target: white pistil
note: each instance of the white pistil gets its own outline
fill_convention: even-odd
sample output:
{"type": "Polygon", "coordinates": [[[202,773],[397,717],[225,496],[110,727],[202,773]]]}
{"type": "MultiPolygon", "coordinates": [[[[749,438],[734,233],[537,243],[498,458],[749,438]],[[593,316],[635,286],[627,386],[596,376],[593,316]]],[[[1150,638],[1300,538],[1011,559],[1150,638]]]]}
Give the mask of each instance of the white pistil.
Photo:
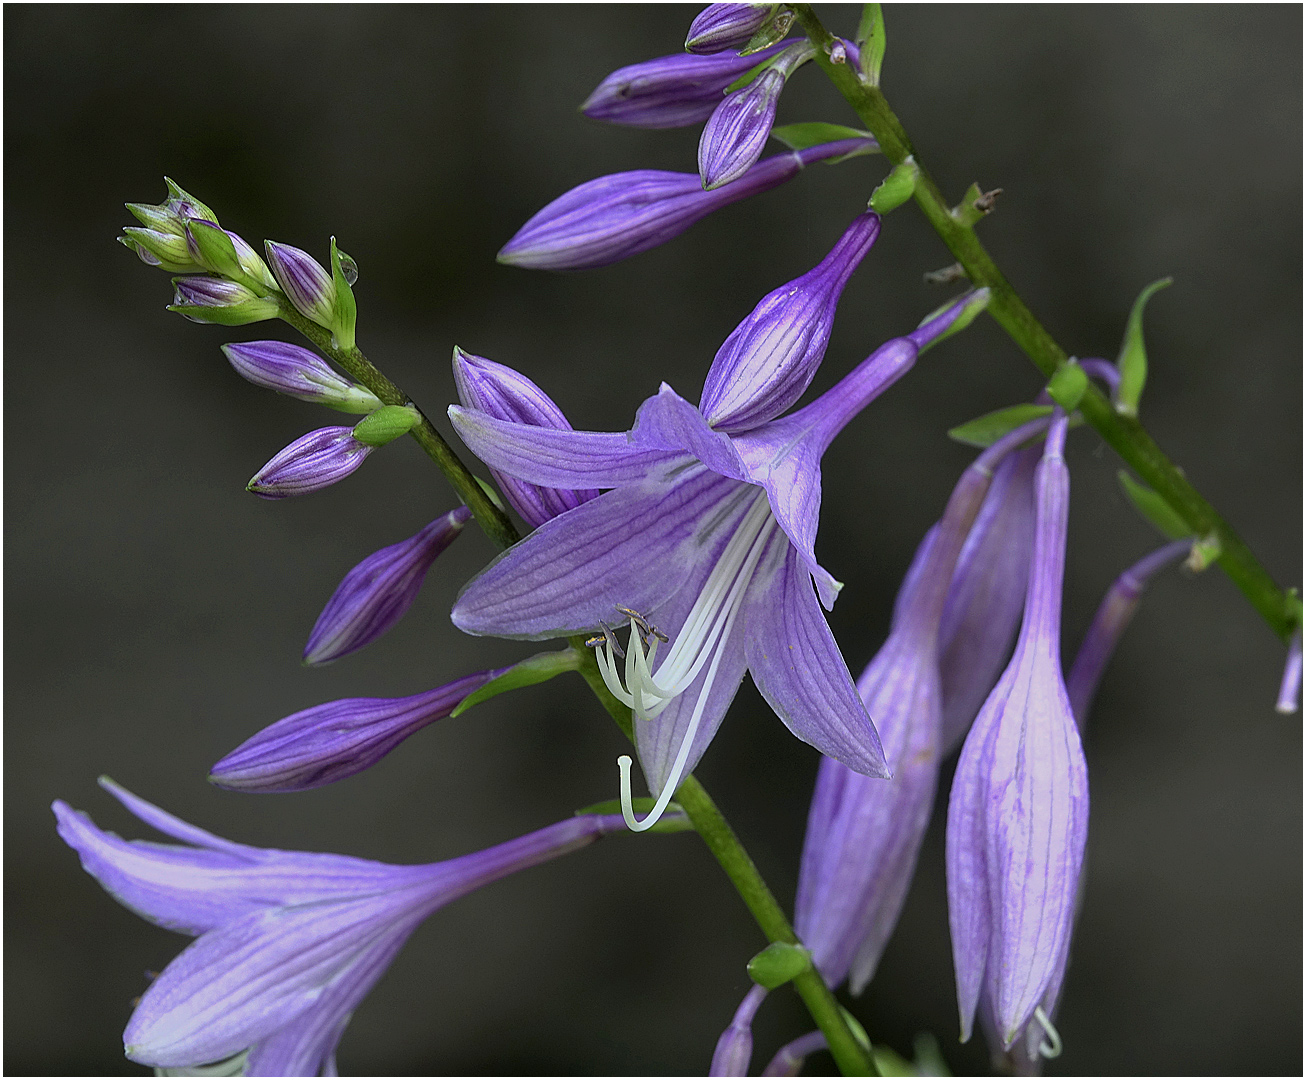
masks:
{"type": "Polygon", "coordinates": [[[634,815],[630,776],[631,758],[623,755],[618,761],[621,777],[621,804],[627,826],[633,831],[645,831],[657,822],[678,787],[714,683],[725,646],[758,563],[776,527],[765,493],[760,491],[719,558],[656,674],[651,671],[660,643],[654,636],[646,656],[643,629],[632,618],[625,665],[626,686],[621,686],[611,646],[598,650],[598,665],[608,688],[642,720],[654,719],[677,697],[692,685],[706,664],[708,670],[672,767],[652,812],[641,822],[634,815]]]}

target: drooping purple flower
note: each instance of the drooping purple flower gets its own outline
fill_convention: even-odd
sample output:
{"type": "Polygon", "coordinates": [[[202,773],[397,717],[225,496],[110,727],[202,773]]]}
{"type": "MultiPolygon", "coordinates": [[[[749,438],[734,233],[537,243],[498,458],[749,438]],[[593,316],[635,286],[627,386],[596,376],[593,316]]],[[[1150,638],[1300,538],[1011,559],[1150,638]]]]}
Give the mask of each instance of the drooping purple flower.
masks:
{"type": "MultiPolygon", "coordinates": [[[[454,379],[459,398],[463,406],[481,411],[497,419],[568,431],[573,429],[559,407],[530,379],[509,367],[465,352],[455,346],[453,362],[454,379]]],[[[491,473],[506,499],[532,528],[597,496],[598,489],[560,489],[528,484],[492,468],[491,473]]]]}
{"type": "Polygon", "coordinates": [[[1302,638],[1301,631],[1299,627],[1294,633],[1290,643],[1276,706],[1277,711],[1284,714],[1296,713],[1302,684],[1302,638]]]}
{"type": "Polygon", "coordinates": [[[325,664],[361,649],[385,634],[400,620],[414,601],[428,571],[436,559],[458,536],[471,515],[467,507],[461,506],[436,519],[410,538],[374,552],[355,566],[346,574],[317,619],[304,650],[304,663],[312,665],[325,664]]]}
{"type": "Polygon", "coordinates": [[[932,809],[943,745],[939,663],[940,621],[960,552],[984,503],[997,465],[1046,424],[1039,421],[1016,430],[980,454],[959,479],[941,519],[922,544],[914,572],[904,579],[889,637],[857,682],[858,692],[875,721],[893,777],[887,781],[863,776],[828,758],[822,760],[808,819],[795,910],[795,927],[827,984],[834,988],[848,976],[853,993],[860,993],[870,980],[900,915],[932,809]]]}
{"type": "Polygon", "coordinates": [[[719,1038],[708,1073],[709,1076],[747,1076],[752,1053],[753,1041],[751,1026],[758,1008],[766,996],[767,990],[759,985],[754,985],[739,1006],[730,1025],[719,1038]]]}
{"type": "Polygon", "coordinates": [[[810,42],[800,42],[786,48],[750,83],[726,97],[715,109],[705,125],[700,140],[698,155],[699,171],[703,189],[710,190],[727,185],[743,176],[758,160],[770,134],[780,96],[790,75],[816,53],[810,42]]]}
{"type": "Polygon", "coordinates": [[[982,993],[987,996],[998,1042],[1009,1049],[1034,1021],[1049,1032],[1067,961],[1088,823],[1087,770],[1060,667],[1060,607],[1070,482],[1062,453],[1067,419],[1057,410],[1035,478],[1036,532],[1025,614],[1015,654],[978,715],[965,742],[952,786],[947,827],[947,871],[950,921],[963,1039],[969,1038],[982,993]]]}
{"type": "Polygon", "coordinates": [[[911,367],[919,352],[983,306],[988,294],[971,294],[906,337],[889,341],[824,396],[780,421],[763,414],[751,430],[729,434],[712,429],[701,412],[666,385],[642,405],[630,433],[567,432],[501,421],[454,405],[449,413],[463,441],[488,465],[533,483],[562,487],[594,486],[614,489],[542,525],[468,584],[453,608],[453,621],[467,632],[532,640],[593,631],[612,619],[628,617],[632,626],[622,682],[612,644],[599,652],[599,666],[611,691],[634,711],[637,753],[658,803],[648,818],[637,824],[630,810],[629,758],[622,758],[623,800],[631,827],[649,828],[705,750],[747,669],[764,697],[796,736],[867,775],[885,775],[884,753],[817,602],[831,608],[840,585],[816,560],[813,549],[820,499],[819,460],[836,434],[867,404],[911,367]]]}
{"type": "Polygon", "coordinates": [[[677,236],[705,216],[726,205],[775,188],[813,162],[876,149],[872,139],[838,140],[770,157],[753,166],[733,184],[711,191],[703,191],[698,175],[655,170],[641,170],[607,175],[588,181],[553,201],[530,219],[498,253],[498,262],[530,269],[582,269],[606,265],[653,248],[677,236]]]}
{"type": "Polygon", "coordinates": [[[193,322],[234,326],[277,318],[279,311],[276,301],[258,295],[243,285],[206,275],[173,278],[174,298],[168,310],[178,313],[193,322]]]}
{"type": "Polygon", "coordinates": [[[665,129],[687,126],[707,119],[721,103],[724,90],[746,72],[770,59],[793,42],[784,42],[749,56],[726,54],[717,56],[671,55],[617,69],[603,80],[580,108],[591,119],[649,129],[665,129]]]}
{"type": "Polygon", "coordinates": [[[374,448],[355,439],[350,426],[333,426],[315,430],[299,438],[279,452],[263,466],[247,484],[247,490],[267,499],[278,499],[317,491],[336,483],[357,469],[374,448]]]}
{"type": "Polygon", "coordinates": [[[710,54],[744,46],[763,27],[777,5],[766,3],[714,3],[705,8],[692,22],[684,47],[689,53],[710,54]]]}
{"type": "Polygon", "coordinates": [[[58,800],[53,805],[62,839],[78,852],[84,868],[124,905],[149,921],[197,937],[155,980],[140,999],[123,1035],[129,1059],[158,1068],[189,1068],[247,1053],[246,1074],[266,1076],[335,1075],[334,1051],[353,1011],[383,974],[415,927],[443,905],[498,879],[585,846],[623,825],[620,816],[581,815],[473,854],[427,865],[393,865],[333,854],[262,849],[228,841],[187,824],[102,778],[100,783],[142,821],[186,845],[123,841],[58,800]]]}
{"type": "Polygon", "coordinates": [[[742,431],[757,425],[759,417],[771,418],[793,405],[810,384],[824,356],[839,299],[851,275],[879,236],[882,221],[875,212],[865,211],[854,220],[827,256],[813,270],[767,294],[719,348],[706,380],[699,407],[708,423],[719,431],[742,431]]]}
{"type": "Polygon", "coordinates": [[[336,297],[333,276],[308,253],[292,246],[267,240],[265,244],[270,268],[281,289],[297,310],[307,318],[328,329],[332,328],[336,297]]]}
{"type": "Polygon", "coordinates": [[[1082,730],[1104,670],[1122,635],[1132,619],[1144,590],[1156,574],[1186,556],[1192,550],[1192,539],[1172,541],[1144,557],[1120,575],[1103,598],[1085,635],[1066,681],[1067,693],[1073,715],[1082,730]]]}
{"type": "Polygon", "coordinates": [[[234,790],[271,793],[306,790],[326,785],[357,774],[374,765],[415,732],[449,715],[463,699],[508,669],[496,669],[473,674],[424,693],[397,699],[357,698],[333,701],[292,714],[264,728],[214,765],[208,778],[217,786],[234,790]]]}
{"type": "Polygon", "coordinates": [[[321,358],[306,348],[280,341],[257,341],[222,345],[223,352],[235,370],[251,383],[303,400],[321,404],[342,412],[365,414],[380,408],[382,403],[370,391],[338,374],[321,358]]]}

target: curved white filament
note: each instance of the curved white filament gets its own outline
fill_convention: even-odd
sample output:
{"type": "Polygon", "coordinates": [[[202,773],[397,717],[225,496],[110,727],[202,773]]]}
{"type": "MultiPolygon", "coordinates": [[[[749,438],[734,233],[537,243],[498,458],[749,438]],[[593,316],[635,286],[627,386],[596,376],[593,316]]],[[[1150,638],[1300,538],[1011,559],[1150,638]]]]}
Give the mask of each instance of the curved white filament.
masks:
{"type": "Polygon", "coordinates": [[[1056,1028],[1040,1005],[1035,1008],[1034,1017],[1041,1026],[1046,1034],[1047,1038],[1041,1041],[1038,1048],[1039,1054],[1046,1059],[1054,1059],[1061,1055],[1063,1048],[1062,1040],[1056,1028]]]}

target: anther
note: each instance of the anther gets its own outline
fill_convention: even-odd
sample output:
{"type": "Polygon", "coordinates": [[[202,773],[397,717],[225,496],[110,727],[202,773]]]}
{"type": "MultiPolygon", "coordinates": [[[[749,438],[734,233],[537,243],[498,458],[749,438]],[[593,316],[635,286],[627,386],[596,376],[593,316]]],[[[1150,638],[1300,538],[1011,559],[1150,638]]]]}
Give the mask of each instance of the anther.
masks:
{"type": "Polygon", "coordinates": [[[1041,1006],[1035,1006],[1034,1017],[1042,1027],[1048,1038],[1041,1041],[1038,1048],[1040,1055],[1046,1059],[1054,1059],[1061,1055],[1063,1048],[1062,1040],[1056,1028],[1052,1023],[1041,1006]]]}
{"type": "Polygon", "coordinates": [[[606,644],[616,655],[624,658],[626,654],[616,639],[613,629],[604,621],[600,619],[600,625],[602,632],[591,637],[584,642],[587,647],[598,647],[606,644]]]}
{"type": "Polygon", "coordinates": [[[646,643],[649,637],[655,637],[664,644],[669,642],[669,637],[655,626],[645,617],[633,609],[619,605],[617,605],[616,610],[626,616],[638,627],[646,643]]]}

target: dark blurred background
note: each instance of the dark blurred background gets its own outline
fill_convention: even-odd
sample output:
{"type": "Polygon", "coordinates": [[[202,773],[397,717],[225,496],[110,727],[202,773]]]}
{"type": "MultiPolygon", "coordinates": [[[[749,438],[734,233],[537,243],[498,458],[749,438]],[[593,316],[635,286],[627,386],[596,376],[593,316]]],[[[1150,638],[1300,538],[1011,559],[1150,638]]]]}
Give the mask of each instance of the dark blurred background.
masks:
{"type": "MultiPolygon", "coordinates": [[[[256,246],[266,236],[325,255],[331,233],[358,260],[359,343],[445,428],[453,344],[523,369],[556,397],[577,427],[620,430],[663,378],[692,398],[719,343],[762,295],[818,261],[885,171],[876,157],[807,170],[789,185],[721,212],[664,247],[608,269],[561,276],[496,266],[495,250],[548,200],[595,175],[643,166],[693,171],[698,129],[650,133],[590,123],[575,108],[610,69],[678,49],[694,7],[160,6],[10,6],[5,13],[6,766],[6,1072],[142,1075],[120,1052],[131,1001],[186,941],[142,922],[105,896],[56,837],[48,803],[60,796],[128,837],[148,833],[94,786],[100,772],[201,826],[249,843],[415,862],[450,857],[534,829],[617,792],[618,734],[577,683],[561,680],[492,702],[421,733],[365,775],[313,793],[269,798],[223,793],[204,782],[208,765],[272,719],[337,696],[408,694],[532,650],[521,643],[463,638],[447,621],[453,595],[493,552],[474,529],[441,559],[405,622],[375,646],[322,671],[301,668],[298,654],[319,609],[349,566],[455,504],[447,484],[408,440],[375,455],[358,475],[314,497],[269,504],[244,492],[245,480],[283,444],[337,416],[248,386],[224,363],[218,344],[292,332],[198,327],[164,311],[169,283],[114,242],[126,200],[161,202],[168,173],[256,246]]],[[[980,234],[1032,308],[1071,353],[1114,357],[1131,301],[1150,280],[1176,278],[1148,309],[1147,427],[1285,586],[1301,582],[1301,8],[1295,7],[889,7],[884,85],[925,162],[953,198],[972,180],[1006,192],[980,234]]],[[[1284,649],[1219,570],[1158,580],[1109,670],[1086,737],[1093,796],[1087,891],[1059,1022],[1067,1049],[1052,1074],[1301,1072],[1301,721],[1272,710],[1284,649]]],[[[354,1018],[339,1053],[343,1073],[703,1073],[763,938],[700,843],[688,836],[621,837],[496,885],[430,918],[354,1018]]],[[[820,559],[848,585],[830,621],[856,674],[882,641],[898,579],[971,453],[944,437],[946,427],[1036,393],[1040,376],[991,321],[981,320],[864,413],[827,455],[820,559]]],[[[787,734],[747,683],[699,772],[788,907],[817,757],[787,734]]],[[[907,1053],[917,1032],[935,1032],[954,1071],[985,1070],[981,1040],[958,1046],[938,814],[902,922],[872,987],[849,1005],[876,1039],[907,1053]]],[[[816,392],[949,295],[921,281],[952,258],[910,205],[895,213],[846,293],[816,392]]],[[[1072,435],[1073,500],[1064,628],[1073,649],[1109,581],[1159,540],[1118,495],[1115,455],[1087,429],[1072,435]]],[[[779,121],[855,119],[815,67],[793,78],[779,121]]],[[[794,996],[776,992],[757,1018],[755,1068],[810,1025],[794,996]]],[[[851,34],[857,8],[825,6],[830,27],[851,34]]]]}

